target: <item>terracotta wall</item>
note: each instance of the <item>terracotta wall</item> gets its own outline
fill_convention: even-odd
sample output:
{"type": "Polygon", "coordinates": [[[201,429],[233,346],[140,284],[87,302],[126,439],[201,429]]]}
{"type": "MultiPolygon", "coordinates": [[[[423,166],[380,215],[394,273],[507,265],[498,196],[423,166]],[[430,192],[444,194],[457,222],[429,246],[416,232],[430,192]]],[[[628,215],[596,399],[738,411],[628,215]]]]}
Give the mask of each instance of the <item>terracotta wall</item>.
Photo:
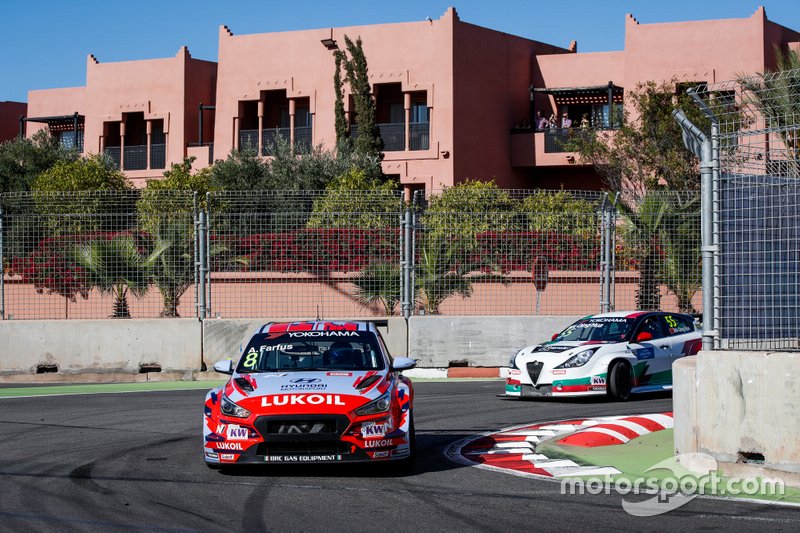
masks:
{"type": "Polygon", "coordinates": [[[13,139],[17,137],[19,133],[19,117],[27,114],[27,104],[20,102],[5,101],[0,103],[0,142],[13,139]]]}

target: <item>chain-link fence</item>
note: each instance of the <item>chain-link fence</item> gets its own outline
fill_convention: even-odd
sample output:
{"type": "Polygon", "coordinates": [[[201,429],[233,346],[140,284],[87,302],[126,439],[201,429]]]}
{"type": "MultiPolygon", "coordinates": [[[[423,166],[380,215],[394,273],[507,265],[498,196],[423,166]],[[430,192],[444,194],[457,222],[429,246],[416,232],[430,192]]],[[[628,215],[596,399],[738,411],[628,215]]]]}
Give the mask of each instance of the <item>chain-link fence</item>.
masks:
{"type": "Polygon", "coordinates": [[[713,251],[713,282],[706,287],[713,305],[711,330],[716,348],[766,349],[800,349],[800,179],[800,70],[789,70],[702,87],[695,94],[698,105],[705,110],[710,122],[712,151],[709,158],[714,170],[711,185],[710,247],[713,251]]]}
{"type": "Polygon", "coordinates": [[[195,282],[193,193],[166,191],[100,191],[83,193],[4,194],[0,198],[0,225],[0,255],[3,272],[0,288],[0,316],[6,319],[105,318],[196,316],[192,295],[183,296],[195,282]]]}
{"type": "Polygon", "coordinates": [[[567,191],[518,191],[452,188],[416,196],[407,205],[400,192],[282,191],[215,192],[200,196],[178,191],[136,191],[54,195],[14,194],[0,197],[3,240],[0,245],[4,274],[0,288],[0,315],[7,319],[199,316],[203,318],[269,317],[282,318],[411,316],[416,315],[581,315],[616,309],[656,308],[688,312],[700,311],[699,201],[691,196],[659,193],[633,200],[595,192],[567,191]]]}

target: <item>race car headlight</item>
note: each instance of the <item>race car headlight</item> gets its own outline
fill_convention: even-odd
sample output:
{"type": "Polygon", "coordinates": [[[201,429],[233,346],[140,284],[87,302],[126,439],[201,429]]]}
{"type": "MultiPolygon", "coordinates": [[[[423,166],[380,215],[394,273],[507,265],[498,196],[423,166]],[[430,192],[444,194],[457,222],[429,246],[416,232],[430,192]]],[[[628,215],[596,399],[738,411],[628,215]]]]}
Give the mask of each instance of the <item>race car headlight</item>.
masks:
{"type": "Polygon", "coordinates": [[[590,350],[585,350],[578,353],[569,358],[568,360],[554,368],[558,369],[565,369],[579,367],[584,366],[591,359],[594,354],[596,350],[594,349],[588,349],[590,350]]]}
{"type": "Polygon", "coordinates": [[[516,363],[516,359],[519,352],[514,352],[511,357],[509,363],[509,368],[514,369],[519,369],[519,368],[516,363]]]}
{"type": "Polygon", "coordinates": [[[238,405],[232,401],[225,395],[223,393],[221,400],[221,404],[220,409],[222,413],[228,416],[239,418],[246,418],[250,416],[251,412],[238,405]]]}
{"type": "Polygon", "coordinates": [[[356,409],[355,408],[355,413],[360,416],[375,414],[385,412],[388,410],[391,404],[390,393],[388,392],[382,395],[378,398],[356,409]]]}

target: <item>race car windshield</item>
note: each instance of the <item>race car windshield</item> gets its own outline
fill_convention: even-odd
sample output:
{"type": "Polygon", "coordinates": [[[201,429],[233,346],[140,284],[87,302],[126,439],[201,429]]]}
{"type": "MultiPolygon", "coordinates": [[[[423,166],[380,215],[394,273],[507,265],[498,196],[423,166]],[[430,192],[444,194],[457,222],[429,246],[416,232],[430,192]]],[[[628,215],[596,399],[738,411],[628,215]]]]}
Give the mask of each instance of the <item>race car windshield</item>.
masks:
{"type": "Polygon", "coordinates": [[[634,320],[622,317],[608,317],[606,318],[592,318],[578,321],[567,328],[556,337],[555,341],[588,341],[611,342],[621,342],[625,340],[633,327],[634,320]]]}
{"type": "Polygon", "coordinates": [[[344,331],[313,331],[309,332],[287,332],[277,337],[273,334],[260,334],[253,337],[245,349],[236,369],[238,373],[255,372],[337,370],[350,370],[359,371],[384,369],[385,364],[375,334],[368,332],[344,331]]]}

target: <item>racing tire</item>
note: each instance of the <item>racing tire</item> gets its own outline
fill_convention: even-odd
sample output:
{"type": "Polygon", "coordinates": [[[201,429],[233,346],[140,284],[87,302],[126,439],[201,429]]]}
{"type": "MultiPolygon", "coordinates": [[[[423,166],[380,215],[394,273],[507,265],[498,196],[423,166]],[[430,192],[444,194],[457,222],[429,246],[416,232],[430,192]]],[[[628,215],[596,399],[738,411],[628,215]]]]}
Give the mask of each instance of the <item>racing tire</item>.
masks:
{"type": "Polygon", "coordinates": [[[616,401],[626,401],[630,396],[633,384],[633,377],[631,365],[625,361],[614,361],[610,367],[608,373],[608,395],[616,401]]]}
{"type": "Polygon", "coordinates": [[[206,465],[209,469],[214,470],[219,470],[221,469],[221,465],[219,463],[215,463],[205,462],[206,465]]]}

